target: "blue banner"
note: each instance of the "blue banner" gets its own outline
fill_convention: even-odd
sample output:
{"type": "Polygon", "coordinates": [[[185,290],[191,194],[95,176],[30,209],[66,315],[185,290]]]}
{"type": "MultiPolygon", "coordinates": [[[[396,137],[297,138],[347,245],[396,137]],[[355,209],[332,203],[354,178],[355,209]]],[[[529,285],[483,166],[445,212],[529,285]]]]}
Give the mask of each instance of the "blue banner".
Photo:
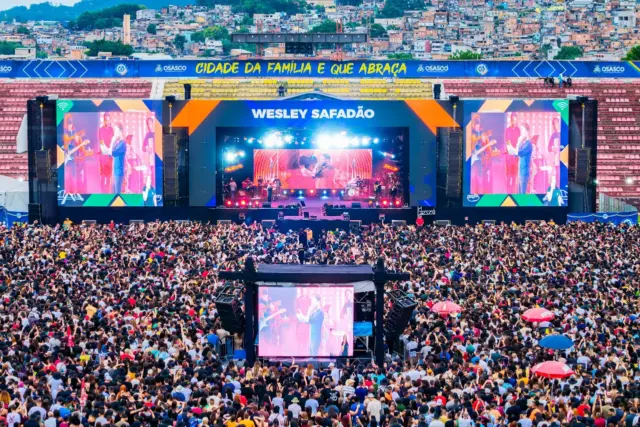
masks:
{"type": "Polygon", "coordinates": [[[149,61],[137,60],[42,60],[22,61],[0,61],[0,78],[36,78],[59,79],[88,78],[176,78],[261,77],[281,78],[286,77],[315,78],[319,77],[332,78],[528,78],[558,77],[561,72],[565,77],[584,78],[640,78],[640,62],[549,61],[364,61],[284,60],[244,60],[238,61],[176,60],[149,61]]]}
{"type": "Polygon", "coordinates": [[[585,213],[567,214],[567,222],[572,222],[576,221],[585,222],[604,222],[619,225],[621,224],[634,225],[638,224],[638,212],[603,213],[599,212],[600,213],[585,213]]]}

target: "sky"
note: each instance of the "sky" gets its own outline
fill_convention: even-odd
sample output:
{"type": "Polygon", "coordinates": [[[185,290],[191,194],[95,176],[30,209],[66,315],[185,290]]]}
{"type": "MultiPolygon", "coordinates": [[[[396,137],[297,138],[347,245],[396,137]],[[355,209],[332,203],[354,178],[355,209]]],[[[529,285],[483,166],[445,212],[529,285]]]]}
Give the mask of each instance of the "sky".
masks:
{"type": "MultiPolygon", "coordinates": [[[[28,6],[32,4],[41,3],[45,2],[45,0],[0,0],[0,11],[9,9],[16,6],[28,6]]],[[[80,0],[55,0],[50,2],[55,4],[72,5],[78,2],[80,0]]]]}

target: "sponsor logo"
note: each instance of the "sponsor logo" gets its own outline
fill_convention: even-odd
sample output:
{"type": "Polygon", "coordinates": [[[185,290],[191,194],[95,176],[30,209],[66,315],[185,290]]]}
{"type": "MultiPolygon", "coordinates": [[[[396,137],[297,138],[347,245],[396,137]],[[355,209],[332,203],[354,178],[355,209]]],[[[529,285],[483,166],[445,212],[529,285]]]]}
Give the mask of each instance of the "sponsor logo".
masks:
{"type": "Polygon", "coordinates": [[[58,101],[57,103],[57,107],[62,110],[66,110],[69,106],[69,103],[65,101],[58,101]]]}
{"type": "Polygon", "coordinates": [[[467,201],[471,203],[475,203],[479,201],[480,197],[479,195],[471,194],[469,195],[467,195],[467,201]]]}
{"type": "Polygon", "coordinates": [[[482,76],[483,76],[487,74],[489,70],[486,64],[482,63],[476,66],[476,73],[482,76]]]}
{"type": "Polygon", "coordinates": [[[627,219],[623,221],[623,224],[629,225],[629,226],[633,225],[633,222],[629,219],[627,219]]]}
{"type": "Polygon", "coordinates": [[[623,73],[626,71],[626,67],[621,65],[619,66],[604,66],[596,65],[592,71],[596,74],[603,73],[618,74],[623,73]]]}
{"type": "Polygon", "coordinates": [[[10,73],[12,70],[12,66],[0,66],[0,73],[10,73]]]}
{"type": "Polygon", "coordinates": [[[428,65],[424,67],[424,72],[431,73],[445,73],[449,71],[449,69],[448,65],[428,65]]]}
{"type": "Polygon", "coordinates": [[[128,69],[126,65],[124,64],[118,64],[115,69],[116,73],[121,76],[123,76],[127,74],[128,73],[128,69]]]}
{"type": "Polygon", "coordinates": [[[568,107],[568,102],[564,101],[560,102],[559,102],[556,104],[558,108],[562,111],[568,107]]]}
{"type": "Polygon", "coordinates": [[[167,65],[163,66],[161,65],[157,65],[154,72],[159,73],[164,72],[168,73],[177,72],[183,72],[187,70],[187,66],[185,65],[167,65]]]}
{"type": "Polygon", "coordinates": [[[418,216],[422,217],[423,216],[431,216],[436,215],[436,213],[435,209],[426,209],[420,206],[418,208],[418,216]]]}

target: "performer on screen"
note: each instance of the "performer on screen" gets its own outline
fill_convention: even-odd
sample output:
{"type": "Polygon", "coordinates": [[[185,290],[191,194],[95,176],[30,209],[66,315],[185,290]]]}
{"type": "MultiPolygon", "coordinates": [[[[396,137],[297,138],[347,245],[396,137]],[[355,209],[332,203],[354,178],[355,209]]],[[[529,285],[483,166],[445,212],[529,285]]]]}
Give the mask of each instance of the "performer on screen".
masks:
{"type": "MultiPolygon", "coordinates": [[[[101,193],[111,193],[113,186],[111,180],[113,168],[112,164],[113,160],[109,154],[101,153],[98,160],[100,180],[101,193]]],[[[111,123],[110,115],[107,111],[103,117],[103,123],[98,132],[99,147],[103,146],[110,150],[114,132],[111,123]]]]}
{"type": "Polygon", "coordinates": [[[544,197],[543,200],[546,206],[552,206],[556,207],[563,206],[564,202],[561,191],[557,186],[556,179],[555,175],[552,175],[550,184],[544,197]]]}
{"type": "Polygon", "coordinates": [[[148,173],[146,177],[145,184],[142,190],[143,202],[144,206],[157,206],[156,192],[152,185],[151,173],[148,173]]]}
{"type": "Polygon", "coordinates": [[[481,126],[480,117],[477,115],[474,119],[471,139],[473,150],[471,157],[472,177],[472,193],[477,194],[486,194],[492,192],[492,185],[491,168],[492,164],[491,147],[497,143],[495,140],[490,140],[491,131],[484,131],[481,126]]]}
{"type": "Polygon", "coordinates": [[[102,154],[108,154],[113,160],[112,179],[113,177],[113,193],[118,194],[122,193],[122,187],[124,180],[126,167],[125,167],[127,148],[127,144],[124,137],[124,133],[122,124],[118,123],[113,126],[114,134],[111,143],[111,147],[109,148],[105,145],[101,145],[102,154]]]}
{"type": "Polygon", "coordinates": [[[301,322],[306,323],[310,325],[310,341],[309,356],[318,356],[320,347],[322,340],[322,331],[324,319],[324,313],[321,306],[321,299],[319,295],[314,295],[312,298],[311,305],[306,315],[303,315],[299,310],[297,314],[297,319],[301,322]]]}
{"type": "Polygon", "coordinates": [[[146,164],[151,172],[152,168],[153,169],[155,157],[155,119],[151,117],[148,117],[145,122],[146,122],[147,131],[143,140],[142,150],[145,154],[146,159],[144,159],[146,164]]]}
{"type": "Polygon", "coordinates": [[[516,147],[509,145],[507,147],[509,154],[518,158],[518,194],[526,194],[527,192],[529,181],[531,174],[531,159],[533,150],[533,146],[529,136],[530,128],[528,124],[524,123],[520,127],[521,134],[516,147]]]}
{"type": "MultiPolygon", "coordinates": [[[[509,154],[505,148],[506,156],[505,163],[506,169],[507,191],[510,194],[514,194],[517,190],[517,188],[518,158],[509,154]]],[[[520,137],[520,130],[518,126],[516,113],[511,113],[508,127],[505,132],[505,147],[509,145],[514,146],[516,145],[520,137]]]]}
{"type": "Polygon", "coordinates": [[[333,188],[333,174],[334,167],[331,162],[331,156],[327,153],[323,153],[320,157],[320,162],[316,166],[314,177],[316,177],[315,188],[319,189],[326,188],[333,188]]]}

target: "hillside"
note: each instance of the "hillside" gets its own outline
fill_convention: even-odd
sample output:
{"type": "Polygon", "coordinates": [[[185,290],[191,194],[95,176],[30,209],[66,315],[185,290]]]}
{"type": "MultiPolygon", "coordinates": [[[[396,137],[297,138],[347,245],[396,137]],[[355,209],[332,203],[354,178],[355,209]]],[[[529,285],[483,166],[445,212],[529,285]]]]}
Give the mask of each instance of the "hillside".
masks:
{"type": "Polygon", "coordinates": [[[195,0],[82,0],[72,6],[55,6],[49,3],[35,4],[29,7],[16,7],[0,12],[0,21],[10,21],[14,19],[24,22],[28,20],[41,20],[66,21],[74,20],[84,12],[91,12],[125,3],[134,3],[139,4],[151,9],[156,9],[170,5],[184,6],[190,4],[194,4],[195,0]]]}

